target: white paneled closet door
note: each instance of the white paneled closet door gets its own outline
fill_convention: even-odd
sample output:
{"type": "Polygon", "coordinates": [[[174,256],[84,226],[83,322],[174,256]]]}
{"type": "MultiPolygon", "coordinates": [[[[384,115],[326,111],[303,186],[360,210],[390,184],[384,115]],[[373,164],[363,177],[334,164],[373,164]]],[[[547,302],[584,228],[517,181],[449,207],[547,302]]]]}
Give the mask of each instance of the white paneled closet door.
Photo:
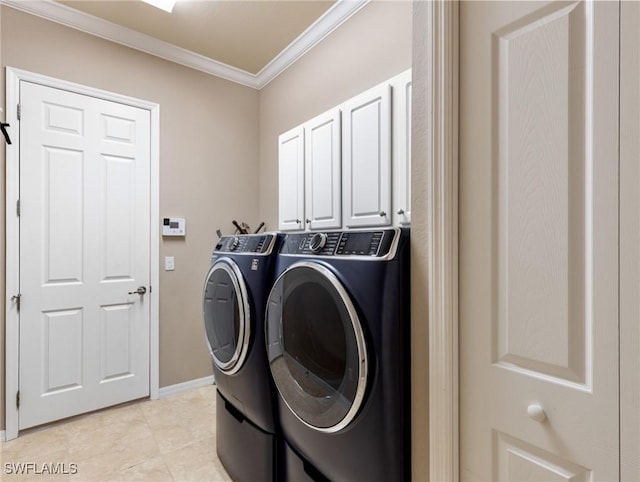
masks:
{"type": "Polygon", "coordinates": [[[460,4],[460,119],[459,210],[460,456],[461,480],[529,481],[619,481],[619,227],[618,222],[619,4],[615,2],[468,2],[460,4]]]}
{"type": "Polygon", "coordinates": [[[20,169],[20,287],[21,291],[19,381],[20,390],[19,429],[25,428],[149,395],[149,295],[134,293],[140,287],[149,290],[150,261],[150,113],[146,110],[23,81],[20,85],[21,120],[20,169]]]}

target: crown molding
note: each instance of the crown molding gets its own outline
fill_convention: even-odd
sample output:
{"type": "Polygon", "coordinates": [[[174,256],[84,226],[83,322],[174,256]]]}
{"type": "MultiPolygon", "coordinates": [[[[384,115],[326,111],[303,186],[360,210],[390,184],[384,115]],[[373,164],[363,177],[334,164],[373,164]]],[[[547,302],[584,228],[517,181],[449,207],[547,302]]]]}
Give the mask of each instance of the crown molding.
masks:
{"type": "Polygon", "coordinates": [[[371,0],[339,0],[324,14],[281,52],[257,74],[253,74],[136,31],[66,6],[51,0],[0,0],[0,4],[30,14],[43,18],[164,59],[199,71],[256,89],[260,90],[371,0]]]}

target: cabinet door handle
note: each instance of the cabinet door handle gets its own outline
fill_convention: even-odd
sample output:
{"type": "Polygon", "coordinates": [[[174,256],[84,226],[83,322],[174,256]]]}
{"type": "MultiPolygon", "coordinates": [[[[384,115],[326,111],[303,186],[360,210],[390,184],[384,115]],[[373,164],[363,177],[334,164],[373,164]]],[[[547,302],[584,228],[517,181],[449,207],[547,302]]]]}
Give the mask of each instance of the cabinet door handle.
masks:
{"type": "Polygon", "coordinates": [[[296,223],[299,224],[302,222],[300,219],[296,219],[296,223]]]}
{"type": "Polygon", "coordinates": [[[397,212],[398,215],[402,215],[406,213],[405,212],[403,209],[399,209],[397,212]]]}
{"type": "Polygon", "coordinates": [[[387,215],[385,211],[382,211],[379,213],[380,217],[385,217],[387,215]]]}
{"type": "Polygon", "coordinates": [[[309,224],[311,224],[311,220],[310,219],[306,219],[306,223],[309,224]]]}

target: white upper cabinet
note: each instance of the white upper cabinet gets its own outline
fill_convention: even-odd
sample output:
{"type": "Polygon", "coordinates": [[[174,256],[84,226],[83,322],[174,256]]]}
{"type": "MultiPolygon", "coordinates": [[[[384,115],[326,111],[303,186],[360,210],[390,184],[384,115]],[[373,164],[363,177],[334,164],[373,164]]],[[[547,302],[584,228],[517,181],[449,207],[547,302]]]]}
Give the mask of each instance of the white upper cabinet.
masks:
{"type": "Polygon", "coordinates": [[[279,230],[284,231],[319,230],[387,226],[409,226],[411,220],[411,74],[410,69],[279,136],[279,230]]]}
{"type": "Polygon", "coordinates": [[[412,77],[411,70],[408,70],[390,80],[392,91],[392,116],[393,122],[392,131],[392,158],[393,190],[393,224],[397,226],[408,226],[411,221],[411,109],[412,77]]]}
{"type": "Polygon", "coordinates": [[[343,171],[343,225],[348,228],[391,225],[391,87],[387,82],[343,103],[342,155],[343,171]]]}
{"type": "Polygon", "coordinates": [[[304,229],[304,127],[299,126],[279,136],[279,231],[292,231],[304,229]]]}
{"type": "Polygon", "coordinates": [[[341,227],[341,175],[340,110],[336,108],[313,119],[304,125],[305,145],[305,220],[307,229],[335,229],[341,227]]]}

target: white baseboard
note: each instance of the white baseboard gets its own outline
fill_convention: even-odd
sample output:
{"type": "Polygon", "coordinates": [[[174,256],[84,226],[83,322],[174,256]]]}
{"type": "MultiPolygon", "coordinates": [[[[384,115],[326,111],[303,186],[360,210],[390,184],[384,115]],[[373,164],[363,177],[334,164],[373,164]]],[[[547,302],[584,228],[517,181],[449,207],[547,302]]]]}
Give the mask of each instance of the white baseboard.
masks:
{"type": "Polygon", "coordinates": [[[184,392],[193,389],[200,388],[206,386],[213,385],[215,381],[213,375],[206,377],[192,380],[173,385],[159,388],[158,398],[163,398],[184,392]]]}

